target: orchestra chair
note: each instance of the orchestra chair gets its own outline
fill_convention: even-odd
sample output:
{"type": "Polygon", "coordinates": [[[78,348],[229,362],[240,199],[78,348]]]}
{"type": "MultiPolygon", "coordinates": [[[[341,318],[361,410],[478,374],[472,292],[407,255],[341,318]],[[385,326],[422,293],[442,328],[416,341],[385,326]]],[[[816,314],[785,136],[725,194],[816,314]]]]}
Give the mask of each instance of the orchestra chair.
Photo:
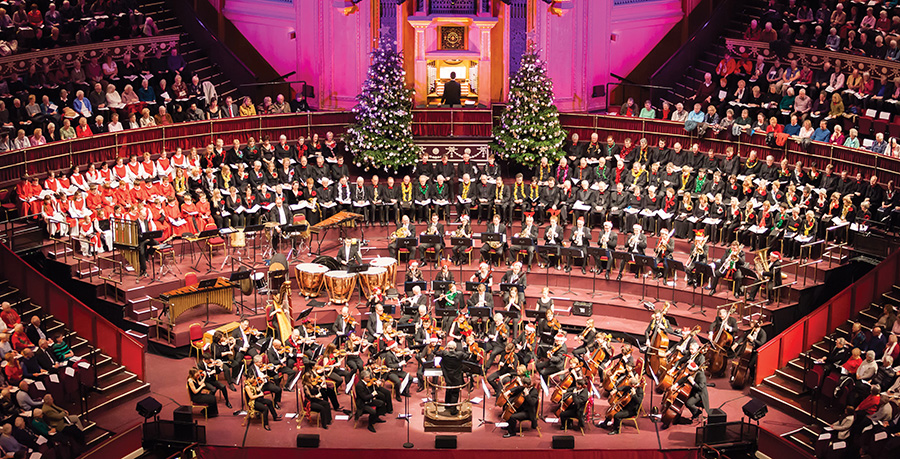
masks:
{"type": "Polygon", "coordinates": [[[627,422],[632,422],[638,434],[640,434],[640,432],[637,421],[639,418],[645,414],[644,410],[643,405],[641,405],[636,415],[632,417],[622,419],[620,426],[620,430],[622,425],[627,422]]]}
{"type": "MultiPolygon", "coordinates": [[[[525,261],[527,258],[528,254],[528,250],[524,249],[523,249],[516,251],[516,261],[519,262],[523,263],[524,267],[530,269],[532,265],[531,264],[525,265],[525,261]]],[[[533,265],[534,258],[538,258],[536,252],[535,255],[532,259],[532,263],[533,265]]]]}
{"type": "Polygon", "coordinates": [[[472,256],[474,247],[472,246],[465,248],[462,254],[468,258],[467,264],[471,266],[472,260],[472,256]]]}
{"type": "Polygon", "coordinates": [[[502,263],[503,253],[503,245],[498,249],[492,248],[494,247],[489,248],[487,260],[480,260],[486,262],[491,266],[498,266],[502,263]],[[496,257],[497,262],[495,263],[493,262],[496,257]]]}
{"type": "Polygon", "coordinates": [[[425,262],[439,263],[443,257],[443,253],[438,253],[435,247],[431,247],[425,250],[424,258],[425,262]]]}
{"type": "MultiPolygon", "coordinates": [[[[305,390],[301,389],[299,391],[301,412],[298,416],[297,421],[297,429],[300,430],[304,417],[310,425],[313,425],[313,415],[315,415],[315,427],[320,427],[320,414],[311,410],[311,405],[306,398],[305,390]]],[[[303,384],[299,380],[297,384],[303,384]]]]}
{"type": "Polygon", "coordinates": [[[397,253],[398,262],[399,261],[408,264],[410,260],[411,255],[410,254],[410,249],[406,247],[399,247],[397,253]]]}
{"type": "Polygon", "coordinates": [[[299,239],[299,244],[297,245],[297,249],[298,253],[303,247],[309,247],[308,242],[310,237],[310,233],[308,221],[306,220],[306,216],[302,214],[298,214],[293,216],[292,225],[305,225],[305,229],[298,233],[293,233],[291,237],[292,241],[297,242],[299,239]]]}
{"type": "MultiPolygon", "coordinates": [[[[192,415],[194,412],[194,410],[199,410],[204,416],[204,420],[208,420],[207,409],[209,408],[205,405],[196,405],[191,401],[189,405],[192,415]]],[[[188,392],[189,398],[190,401],[190,389],[186,382],[186,388],[188,392]]]]}
{"type": "MultiPolygon", "coordinates": [[[[212,259],[212,255],[214,247],[221,247],[224,252],[226,250],[226,246],[224,238],[220,236],[214,236],[206,240],[208,251],[209,249],[209,258],[212,259]]],[[[208,230],[217,229],[216,225],[213,223],[209,223],[205,226],[204,230],[208,230]]]]}
{"type": "Polygon", "coordinates": [[[354,384],[351,389],[350,396],[350,411],[351,411],[354,423],[354,429],[358,427],[360,417],[363,413],[357,403],[356,399],[356,395],[355,380],[354,384]]]}
{"type": "Polygon", "coordinates": [[[0,189],[0,208],[4,213],[6,222],[8,221],[10,212],[16,212],[17,208],[14,203],[10,202],[12,194],[8,189],[0,189]]]}
{"type": "Polygon", "coordinates": [[[262,422],[262,417],[260,412],[256,410],[252,403],[247,399],[246,391],[245,391],[242,386],[241,390],[244,403],[247,408],[246,410],[246,414],[242,422],[242,427],[246,427],[253,419],[258,419],[262,422]]]}
{"type": "MultiPolygon", "coordinates": [[[[592,412],[593,408],[593,397],[590,397],[585,406],[580,420],[581,424],[579,428],[582,435],[585,436],[584,427],[588,426],[591,417],[590,413],[592,412]]],[[[564,432],[568,432],[568,422],[564,427],[564,432]]]]}
{"type": "Polygon", "coordinates": [[[189,286],[198,284],[199,282],[197,273],[193,272],[188,272],[185,276],[185,286],[189,286]]]}
{"type": "Polygon", "coordinates": [[[197,356],[197,362],[199,362],[205,345],[203,338],[204,332],[200,323],[192,323],[189,328],[189,334],[191,346],[189,353],[189,358],[196,350],[197,356]]]}
{"type": "MultiPolygon", "coordinates": [[[[172,247],[161,248],[156,250],[156,254],[159,260],[159,275],[163,275],[161,274],[168,264],[172,268],[178,269],[176,264],[175,253],[175,249],[173,244],[168,244],[172,247]]],[[[171,268],[169,271],[174,273],[171,268]]],[[[178,271],[180,272],[180,268],[178,271]]]]}

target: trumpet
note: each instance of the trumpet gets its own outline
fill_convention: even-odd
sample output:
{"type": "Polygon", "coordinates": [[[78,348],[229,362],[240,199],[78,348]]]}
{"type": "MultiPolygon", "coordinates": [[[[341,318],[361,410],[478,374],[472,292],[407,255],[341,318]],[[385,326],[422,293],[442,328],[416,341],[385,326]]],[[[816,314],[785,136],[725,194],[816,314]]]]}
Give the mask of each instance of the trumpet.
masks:
{"type": "Polygon", "coordinates": [[[655,250],[656,254],[661,257],[665,252],[668,248],[668,245],[670,236],[666,236],[664,237],[660,237],[658,241],[657,246],[655,250]]]}
{"type": "Polygon", "coordinates": [[[468,237],[468,235],[466,231],[465,225],[460,225],[457,229],[453,231],[451,237],[458,238],[468,237]]]}
{"type": "Polygon", "coordinates": [[[628,241],[628,246],[631,248],[632,252],[636,250],[639,239],[638,235],[635,233],[630,237],[628,241]]]}
{"type": "Polygon", "coordinates": [[[725,262],[719,270],[719,274],[723,275],[727,273],[729,269],[735,269],[737,263],[743,251],[745,245],[741,244],[736,251],[732,251],[729,255],[725,262]]]}
{"type": "Polygon", "coordinates": [[[686,266],[690,269],[699,259],[699,257],[703,254],[704,248],[708,242],[709,236],[706,236],[699,241],[699,242],[695,244],[691,252],[688,262],[686,266]]]}

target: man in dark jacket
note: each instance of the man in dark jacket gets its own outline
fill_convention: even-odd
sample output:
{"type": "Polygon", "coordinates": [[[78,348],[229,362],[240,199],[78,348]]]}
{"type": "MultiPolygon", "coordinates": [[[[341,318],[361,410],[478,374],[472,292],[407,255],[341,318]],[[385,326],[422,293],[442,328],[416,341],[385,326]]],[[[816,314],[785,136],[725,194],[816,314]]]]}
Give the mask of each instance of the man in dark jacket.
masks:
{"type": "Polygon", "coordinates": [[[449,81],[444,84],[444,90],[441,102],[442,105],[456,106],[461,104],[461,86],[459,82],[455,81],[456,76],[456,72],[451,72],[449,81]]]}

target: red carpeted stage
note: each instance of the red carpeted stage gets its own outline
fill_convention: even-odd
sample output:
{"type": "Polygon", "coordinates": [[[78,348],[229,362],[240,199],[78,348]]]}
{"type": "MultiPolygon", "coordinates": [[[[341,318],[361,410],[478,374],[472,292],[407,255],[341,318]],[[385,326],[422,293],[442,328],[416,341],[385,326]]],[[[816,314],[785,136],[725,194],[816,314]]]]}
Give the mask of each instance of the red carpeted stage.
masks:
{"type": "MultiPolygon", "coordinates": [[[[587,318],[570,314],[573,301],[591,301],[597,329],[642,336],[650,315],[641,302],[657,303],[676,300],[668,314],[681,327],[700,325],[705,331],[715,316],[715,307],[736,301],[724,284],[714,296],[703,290],[693,291],[685,285],[683,273],[679,273],[674,286],[652,279],[625,274],[621,282],[615,281],[616,269],[610,280],[574,269],[570,277],[565,271],[539,269],[536,263],[528,275],[526,307],[531,310],[542,286],[549,284],[562,325],[569,331],[569,346],[575,345],[574,336],[587,318]],[[621,286],[622,298],[615,298],[621,286]]],[[[294,419],[272,422],[272,432],[264,431],[258,421],[252,422],[244,437],[243,416],[232,416],[220,400],[220,417],[210,420],[194,416],[207,430],[208,445],[294,448],[297,433],[319,433],[322,447],[339,456],[344,448],[388,450],[400,448],[406,438],[405,422],[396,417],[405,410],[397,401],[387,423],[378,425],[378,434],[366,432],[364,422],[358,426],[351,420],[338,420],[326,431],[303,419],[299,429],[294,419]]],[[[184,286],[184,275],[192,269],[190,248],[186,243],[184,259],[178,259],[175,272],[164,275],[158,282],[126,276],[117,293],[109,284],[109,294],[104,296],[104,282],[97,273],[78,281],[94,287],[103,301],[118,305],[136,330],[143,324],[157,349],[183,350],[189,342],[188,325],[206,321],[206,306],[195,307],[179,316],[170,340],[163,330],[157,339],[156,323],[151,319],[160,313],[148,300],[160,293],[184,286]]],[[[699,421],[691,425],[676,425],[657,434],[656,425],[644,414],[635,425],[627,423],[619,436],[607,436],[607,430],[590,426],[583,431],[568,431],[575,436],[575,450],[604,448],[633,453],[695,447],[695,436],[699,421]]],[[[561,434],[556,425],[540,421],[540,432],[526,428],[519,438],[502,439],[503,430],[488,424],[477,426],[482,418],[481,404],[473,405],[474,430],[460,435],[458,447],[463,450],[549,450],[553,435],[561,434]]],[[[163,418],[168,420],[174,407],[188,403],[184,380],[193,360],[147,355],[147,372],[153,396],[164,404],[163,418]]],[[[762,306],[765,320],[776,310],[793,304],[804,288],[811,288],[825,279],[827,260],[820,269],[787,267],[785,284],[796,283],[784,289],[781,302],[762,306]]],[[[209,330],[237,320],[243,310],[255,326],[265,330],[264,309],[267,295],[258,295],[258,310],[253,311],[254,295],[243,296],[236,288],[234,299],[245,303],[233,313],[213,304],[209,308],[210,322],[202,328],[209,330]]],[[[718,378],[709,389],[711,408],[722,407],[731,422],[742,418],[741,407],[750,400],[748,389],[741,392],[731,389],[726,378],[718,378]]],[[[423,425],[424,393],[412,392],[410,439],[417,449],[434,449],[434,433],[425,433],[423,425]]],[[[364,237],[370,243],[363,253],[363,261],[388,254],[385,248],[392,228],[364,227],[364,237]]],[[[804,423],[772,408],[760,425],[778,435],[801,427],[804,423]]],[[[114,411],[98,421],[124,427],[141,421],[130,405],[114,411]]],[[[330,325],[339,310],[338,305],[326,304],[313,310],[312,317],[321,325],[330,325]]],[[[218,273],[226,254],[220,248],[212,256],[213,273],[199,275],[203,278],[231,275],[230,268],[218,273]]],[[[253,451],[268,454],[269,450],[227,450],[206,451],[216,457],[243,457],[253,451]]],[[[452,269],[457,282],[468,279],[476,268],[478,244],[473,264],[452,269]]],[[[296,394],[285,393],[280,414],[296,412],[296,394]]],[[[648,389],[643,406],[645,413],[659,405],[660,396],[648,389]]],[[[488,399],[485,419],[491,423],[501,421],[493,399],[488,399]]],[[[69,269],[76,278],[77,265],[70,254],[57,260],[59,268],[69,269]]],[[[675,260],[687,261],[688,241],[676,240],[675,260]]],[[[356,292],[349,302],[358,320],[365,309],[356,292]]],[[[309,303],[294,289],[292,298],[295,314],[309,303]]],[[[323,242],[322,254],[333,255],[338,242],[332,237],[323,242]]],[[[609,404],[605,399],[594,400],[593,411],[600,418],[609,404]]],[[[540,418],[555,418],[554,405],[544,402],[540,418]]],[[[292,274],[297,262],[307,262],[316,257],[305,252],[288,267],[292,274]]],[[[656,454],[660,457],[693,457],[694,451],[656,454]]],[[[725,249],[717,245],[710,249],[710,259],[718,259],[725,249]]],[[[344,409],[350,407],[349,397],[342,392],[338,397],[344,409]]],[[[480,384],[469,394],[470,398],[484,397],[480,384]]],[[[268,269],[259,255],[256,269],[263,273],[268,269]]],[[[495,283],[506,269],[505,265],[494,270],[495,283]]],[[[425,279],[432,279],[435,267],[425,268],[425,279]]],[[[229,392],[233,404],[238,408],[238,392],[229,392]]],[[[350,230],[348,235],[363,238],[359,228],[350,230]]],[[[399,267],[397,280],[401,282],[405,268],[399,267]]],[[[657,239],[650,236],[647,246],[654,247],[657,239]]],[[[329,299],[324,291],[318,300],[325,302],[329,299]]],[[[201,273],[208,266],[206,261],[200,261],[201,273]]],[[[747,262],[752,262],[753,254],[747,251],[747,262]]],[[[414,362],[405,368],[414,373],[414,362]]],[[[181,245],[176,242],[176,251],[181,255],[181,245]]],[[[107,278],[108,268],[98,273],[107,278]]],[[[758,306],[746,313],[759,313],[758,306]]],[[[328,336],[319,340],[331,342],[328,336]]]]}

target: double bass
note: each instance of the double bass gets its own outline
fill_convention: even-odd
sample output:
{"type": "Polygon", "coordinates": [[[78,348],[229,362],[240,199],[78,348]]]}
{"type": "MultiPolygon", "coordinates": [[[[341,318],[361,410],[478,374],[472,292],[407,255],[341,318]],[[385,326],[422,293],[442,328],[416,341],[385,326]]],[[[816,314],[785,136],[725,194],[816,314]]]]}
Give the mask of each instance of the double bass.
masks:
{"type": "Polygon", "coordinates": [[[727,321],[727,317],[730,317],[735,311],[737,307],[737,303],[733,303],[729,311],[725,321],[724,319],[711,342],[711,346],[707,352],[706,359],[709,365],[710,375],[717,376],[723,374],[727,365],[727,353],[734,341],[733,336],[725,328],[727,321]]]}
{"type": "Polygon", "coordinates": [[[754,344],[751,335],[759,331],[760,324],[756,323],[748,332],[747,337],[735,354],[739,357],[733,363],[730,381],[731,387],[735,389],[742,390],[747,383],[750,373],[750,366],[752,357],[754,350],[754,344]]]}
{"type": "Polygon", "coordinates": [[[701,326],[697,325],[688,332],[683,334],[681,343],[685,343],[685,347],[683,349],[681,344],[669,349],[666,355],[667,364],[667,368],[670,368],[684,356],[684,351],[686,351],[689,342],[693,340],[694,337],[698,335],[701,330],[701,326]]]}
{"type": "Polygon", "coordinates": [[[667,369],[667,364],[666,355],[669,344],[669,339],[665,324],[665,316],[670,306],[670,302],[666,302],[663,310],[655,312],[652,323],[653,331],[649,338],[646,356],[648,365],[648,371],[652,371],[657,377],[667,369]]]}

